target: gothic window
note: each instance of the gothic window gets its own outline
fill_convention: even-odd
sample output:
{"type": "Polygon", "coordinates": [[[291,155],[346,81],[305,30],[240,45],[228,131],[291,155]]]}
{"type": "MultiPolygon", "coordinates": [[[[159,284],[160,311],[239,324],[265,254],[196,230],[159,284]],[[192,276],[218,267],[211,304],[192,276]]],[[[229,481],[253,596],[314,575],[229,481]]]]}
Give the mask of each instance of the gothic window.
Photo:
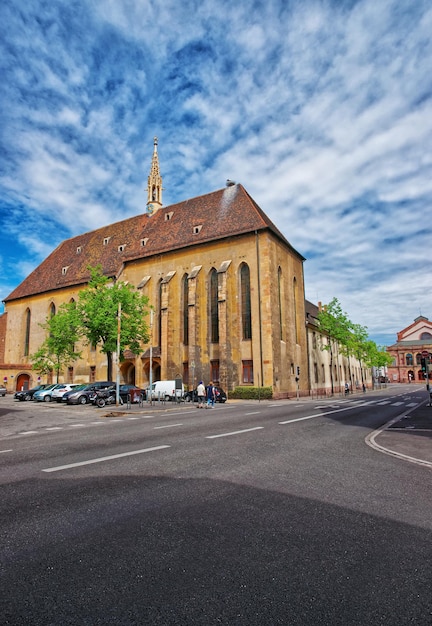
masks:
{"type": "Polygon", "coordinates": [[[157,310],[158,332],[158,345],[161,346],[162,341],[162,281],[159,282],[158,295],[157,310]]]}
{"type": "Polygon", "coordinates": [[[28,356],[29,354],[30,336],[31,314],[30,309],[27,309],[25,315],[25,331],[24,352],[24,356],[28,356]]]}
{"type": "Polygon", "coordinates": [[[280,267],[278,269],[278,294],[279,316],[279,323],[280,335],[280,339],[283,340],[283,319],[282,296],[282,271],[280,267]]]}
{"type": "Polygon", "coordinates": [[[314,364],[314,382],[317,383],[318,383],[318,366],[316,362],[314,364]]]}
{"type": "Polygon", "coordinates": [[[49,314],[50,319],[51,318],[55,316],[56,312],[56,308],[54,303],[51,303],[49,314]]]}
{"type": "Polygon", "coordinates": [[[188,277],[186,273],[182,280],[182,301],[183,323],[183,341],[184,345],[189,345],[189,329],[188,306],[188,277]]]}
{"type": "Polygon", "coordinates": [[[298,287],[296,278],[294,278],[293,281],[293,298],[294,308],[293,306],[294,312],[294,322],[295,338],[295,342],[298,343],[298,325],[297,314],[298,292],[298,287]]]}
{"type": "Polygon", "coordinates": [[[211,343],[219,343],[219,327],[218,304],[218,275],[216,270],[212,268],[210,275],[210,321],[211,339],[211,343]]]}
{"type": "Polygon", "coordinates": [[[250,278],[250,271],[247,264],[242,264],[240,271],[241,299],[241,309],[242,331],[242,336],[243,340],[250,340],[252,337],[251,308],[250,278]]]}

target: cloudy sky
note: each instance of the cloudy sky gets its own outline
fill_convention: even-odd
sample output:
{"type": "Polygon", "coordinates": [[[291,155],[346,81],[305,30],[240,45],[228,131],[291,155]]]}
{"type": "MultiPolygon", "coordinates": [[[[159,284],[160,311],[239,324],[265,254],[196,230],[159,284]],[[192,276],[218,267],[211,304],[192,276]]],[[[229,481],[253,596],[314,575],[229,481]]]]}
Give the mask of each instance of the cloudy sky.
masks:
{"type": "Polygon", "coordinates": [[[432,222],[432,4],[422,0],[256,0],[69,0],[1,0],[0,11],[0,300],[6,297],[63,239],[145,211],[147,181],[155,134],[158,138],[165,205],[222,188],[228,177],[242,184],[306,260],[305,265],[306,297],[314,303],[338,299],[352,321],[368,327],[370,336],[380,344],[395,342],[396,333],[421,314],[432,319],[430,258],[432,222]]]}

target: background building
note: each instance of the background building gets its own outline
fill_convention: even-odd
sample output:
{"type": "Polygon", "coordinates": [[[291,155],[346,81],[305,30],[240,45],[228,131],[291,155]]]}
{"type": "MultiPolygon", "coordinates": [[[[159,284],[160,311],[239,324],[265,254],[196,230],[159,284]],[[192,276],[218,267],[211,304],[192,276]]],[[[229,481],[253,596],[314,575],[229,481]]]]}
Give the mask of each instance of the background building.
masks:
{"type": "MultiPolygon", "coordinates": [[[[150,379],[173,379],[180,375],[188,386],[194,386],[199,379],[216,381],[228,391],[239,385],[272,386],[275,398],[308,393],[303,259],[249,195],[242,185],[228,181],[226,188],[167,207],[163,206],[156,137],[148,182],[146,210],[142,214],[63,241],[5,300],[5,312],[1,318],[0,327],[3,331],[0,368],[9,390],[33,385],[39,376],[31,369],[30,355],[36,352],[46,336],[40,325],[64,303],[76,299],[89,280],[88,266],[101,265],[104,274],[114,280],[128,282],[147,295],[154,312],[150,344],[139,354],[126,353],[126,359],[121,365],[121,381],[146,386],[150,379]],[[296,374],[299,367],[301,372],[297,388],[296,374]]],[[[83,347],[82,358],[61,374],[60,381],[86,382],[106,379],[107,368],[106,356],[96,347],[83,347]]]]}
{"type": "Polygon", "coordinates": [[[413,323],[399,332],[397,335],[397,342],[386,348],[393,358],[393,363],[388,368],[388,375],[391,382],[417,382],[426,380],[426,374],[422,366],[422,359],[426,359],[427,363],[430,367],[432,356],[432,324],[427,317],[420,316],[415,319],[413,323]]]}
{"type": "Polygon", "coordinates": [[[331,364],[331,353],[323,347],[328,345],[328,337],[320,331],[318,321],[319,307],[306,300],[305,304],[308,351],[308,368],[309,386],[311,395],[323,396],[332,395],[332,377],[333,379],[333,393],[342,393],[347,382],[351,391],[361,390],[363,382],[369,389],[372,385],[371,368],[367,367],[353,356],[345,356],[342,352],[341,347],[336,345],[333,351],[333,360],[331,364]]]}

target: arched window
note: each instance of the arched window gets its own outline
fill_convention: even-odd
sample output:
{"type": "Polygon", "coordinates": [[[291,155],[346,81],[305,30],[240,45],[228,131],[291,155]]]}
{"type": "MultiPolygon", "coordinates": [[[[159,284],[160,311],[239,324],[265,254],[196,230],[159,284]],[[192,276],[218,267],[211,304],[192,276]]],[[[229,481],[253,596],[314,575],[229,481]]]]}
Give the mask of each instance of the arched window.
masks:
{"type": "Polygon", "coordinates": [[[428,332],[423,332],[420,337],[420,340],[427,341],[432,341],[432,334],[428,332]]]}
{"type": "Polygon", "coordinates": [[[279,316],[279,323],[280,335],[280,339],[283,340],[283,308],[282,285],[282,270],[280,266],[278,269],[278,294],[279,316]]]}
{"type": "Polygon", "coordinates": [[[416,356],[416,363],[417,365],[421,365],[421,358],[422,358],[420,353],[417,353],[416,356]]]}
{"type": "Polygon", "coordinates": [[[245,340],[250,340],[252,337],[251,304],[250,281],[250,271],[247,264],[242,264],[240,269],[241,301],[242,339],[245,340]]]}
{"type": "Polygon", "coordinates": [[[298,328],[297,312],[298,296],[298,287],[296,278],[294,278],[293,281],[293,296],[294,312],[293,310],[294,316],[294,322],[295,338],[295,342],[298,343],[298,335],[299,337],[298,328]]]}
{"type": "Polygon", "coordinates": [[[189,329],[188,306],[188,277],[186,273],[182,280],[182,301],[183,323],[183,341],[184,345],[189,345],[189,329]]]}
{"type": "Polygon", "coordinates": [[[408,366],[412,366],[413,364],[413,355],[409,353],[407,353],[405,357],[407,367],[408,366]]]}
{"type": "Polygon", "coordinates": [[[27,309],[25,313],[25,331],[24,352],[24,356],[29,356],[30,335],[31,317],[31,313],[30,309],[27,309]]]}
{"type": "Polygon", "coordinates": [[[218,275],[216,270],[212,269],[210,273],[210,329],[211,343],[219,343],[219,327],[218,304],[218,275]]]}
{"type": "Polygon", "coordinates": [[[55,316],[56,312],[56,308],[54,303],[51,303],[50,309],[49,312],[49,317],[51,318],[55,316]]]}
{"type": "Polygon", "coordinates": [[[157,331],[158,341],[158,346],[161,347],[162,339],[162,280],[160,280],[158,289],[157,300],[157,319],[158,327],[157,331]]]}

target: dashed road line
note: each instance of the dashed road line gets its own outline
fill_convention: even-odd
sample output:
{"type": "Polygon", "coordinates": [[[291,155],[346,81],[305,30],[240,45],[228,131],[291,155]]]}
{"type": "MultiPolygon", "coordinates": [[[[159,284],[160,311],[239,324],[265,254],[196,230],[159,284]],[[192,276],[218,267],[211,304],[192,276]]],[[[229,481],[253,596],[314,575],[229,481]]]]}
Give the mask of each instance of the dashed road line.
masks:
{"type": "Polygon", "coordinates": [[[42,469],[42,471],[48,473],[60,471],[87,465],[92,464],[99,463],[125,457],[137,455],[169,448],[169,444],[155,447],[127,452],[88,460],[64,465],[50,468],[42,469]]]}
{"type": "Polygon", "coordinates": [[[239,430],[240,431],[235,431],[208,436],[205,437],[208,439],[213,439],[230,436],[234,435],[241,434],[258,430],[265,428],[261,426],[259,426],[254,428],[239,430]]]}

